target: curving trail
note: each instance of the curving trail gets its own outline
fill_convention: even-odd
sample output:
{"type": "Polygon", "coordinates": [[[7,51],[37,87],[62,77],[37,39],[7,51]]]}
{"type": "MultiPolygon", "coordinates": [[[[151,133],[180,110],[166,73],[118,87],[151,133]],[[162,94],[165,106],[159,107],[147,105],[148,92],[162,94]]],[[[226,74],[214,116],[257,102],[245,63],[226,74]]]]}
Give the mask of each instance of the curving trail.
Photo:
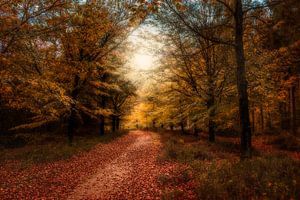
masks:
{"type": "MultiPolygon", "coordinates": [[[[163,174],[167,176],[178,173],[179,165],[175,163],[165,162],[159,162],[158,158],[160,154],[162,145],[160,142],[158,134],[152,132],[138,131],[132,131],[127,134],[109,143],[96,145],[92,150],[76,155],[69,159],[50,163],[39,164],[23,169],[21,163],[12,160],[0,166],[0,199],[67,199],[71,200],[84,199],[93,199],[104,200],[114,199],[118,200],[145,199],[161,199],[165,193],[174,189],[187,192],[191,189],[191,185],[187,184],[164,186],[158,181],[159,177],[163,174]]],[[[194,196],[180,198],[183,199],[195,199],[194,196]]]]}
{"type": "MultiPolygon", "coordinates": [[[[161,192],[157,183],[157,177],[159,174],[159,167],[157,165],[157,157],[159,150],[159,143],[154,142],[153,139],[149,133],[141,131],[131,131],[127,137],[131,137],[135,138],[127,148],[123,150],[117,158],[107,163],[103,168],[99,168],[96,173],[77,186],[67,199],[160,199],[161,192]]],[[[118,144],[114,148],[119,149],[118,144]]]]}

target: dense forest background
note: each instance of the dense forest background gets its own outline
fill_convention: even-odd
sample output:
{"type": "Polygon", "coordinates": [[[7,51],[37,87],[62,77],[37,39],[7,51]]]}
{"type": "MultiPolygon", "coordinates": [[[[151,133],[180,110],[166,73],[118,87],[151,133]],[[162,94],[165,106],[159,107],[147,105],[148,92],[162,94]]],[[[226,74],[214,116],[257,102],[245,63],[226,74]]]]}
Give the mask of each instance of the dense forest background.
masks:
{"type": "Polygon", "coordinates": [[[183,132],[190,130],[195,134],[208,131],[210,141],[215,141],[215,135],[225,133],[241,133],[241,141],[246,156],[251,145],[251,135],[268,133],[275,134],[286,130],[296,136],[299,131],[300,120],[299,97],[299,43],[299,2],[295,1],[195,1],[164,1],[160,5],[152,23],[159,27],[160,33],[159,39],[166,45],[158,52],[163,55],[160,66],[153,75],[155,82],[144,93],[143,102],[135,111],[137,116],[136,120],[142,122],[143,126],[168,128],[172,130],[176,127],[183,132]],[[240,5],[242,14],[237,13],[240,5]]]}
{"type": "Polygon", "coordinates": [[[104,134],[106,124],[110,118],[112,131],[119,129],[121,116],[131,107],[130,98],[134,96],[135,86],[124,76],[121,67],[124,62],[124,53],[121,45],[132,31],[143,19],[145,14],[139,11],[137,4],[129,4],[125,1],[35,1],[1,1],[1,122],[0,133],[34,130],[58,131],[66,132],[71,143],[76,128],[90,124],[98,124],[100,136],[104,134]]]}
{"type": "Polygon", "coordinates": [[[0,0],[0,199],[244,199],[299,199],[300,195],[300,34],[300,0],[0,0]]]}
{"type": "MultiPolygon", "coordinates": [[[[299,131],[300,117],[299,40],[299,4],[298,0],[278,1],[171,1],[45,1],[34,0],[22,1],[6,1],[1,1],[0,20],[1,26],[0,43],[1,81],[0,90],[1,134],[10,134],[41,131],[67,133],[70,144],[77,128],[90,125],[97,126],[99,134],[103,135],[106,129],[118,130],[124,119],[131,121],[131,128],[139,123],[144,127],[158,127],[172,129],[179,127],[184,132],[191,130],[195,134],[208,131],[210,141],[214,142],[216,134],[230,132],[241,133],[242,152],[246,156],[251,152],[251,134],[277,133],[285,130],[296,136],[299,131]],[[155,39],[165,44],[157,53],[163,55],[159,65],[152,74],[154,81],[137,103],[137,85],[125,75],[127,69],[123,67],[126,62],[126,38],[147,18],[147,22],[158,28],[160,32],[155,39]],[[129,115],[133,107],[133,114],[129,115]]],[[[125,122],[122,127],[127,127],[125,122]]]]}

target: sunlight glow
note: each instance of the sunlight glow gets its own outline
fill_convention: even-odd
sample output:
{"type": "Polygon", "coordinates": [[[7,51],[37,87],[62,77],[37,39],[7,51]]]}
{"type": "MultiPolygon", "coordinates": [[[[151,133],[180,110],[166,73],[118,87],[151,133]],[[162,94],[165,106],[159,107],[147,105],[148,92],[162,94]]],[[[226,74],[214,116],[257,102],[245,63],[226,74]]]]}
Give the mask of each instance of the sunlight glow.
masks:
{"type": "Polygon", "coordinates": [[[132,59],[132,65],[135,69],[140,70],[152,70],[150,69],[154,68],[155,60],[156,60],[152,55],[141,53],[135,53],[132,59]]]}

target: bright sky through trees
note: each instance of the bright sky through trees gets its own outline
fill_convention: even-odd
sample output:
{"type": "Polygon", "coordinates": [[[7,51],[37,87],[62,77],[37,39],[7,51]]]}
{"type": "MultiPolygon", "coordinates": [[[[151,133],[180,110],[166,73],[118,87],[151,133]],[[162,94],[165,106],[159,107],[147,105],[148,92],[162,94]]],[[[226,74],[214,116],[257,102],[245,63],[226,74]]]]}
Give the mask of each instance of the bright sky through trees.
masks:
{"type": "Polygon", "coordinates": [[[300,0],[0,0],[0,199],[188,199],[300,199],[300,13],[300,0]]]}
{"type": "Polygon", "coordinates": [[[153,56],[153,55],[146,54],[144,53],[138,52],[134,54],[134,56],[131,61],[134,68],[142,70],[148,70],[154,67],[155,59],[153,56]]]}
{"type": "Polygon", "coordinates": [[[159,33],[158,32],[154,26],[150,25],[142,25],[132,33],[128,40],[130,47],[129,46],[130,51],[128,61],[131,70],[137,72],[142,72],[149,71],[154,69],[159,65],[159,61],[160,57],[157,53],[156,51],[160,49],[162,46],[162,44],[158,42],[155,38],[159,33]]]}

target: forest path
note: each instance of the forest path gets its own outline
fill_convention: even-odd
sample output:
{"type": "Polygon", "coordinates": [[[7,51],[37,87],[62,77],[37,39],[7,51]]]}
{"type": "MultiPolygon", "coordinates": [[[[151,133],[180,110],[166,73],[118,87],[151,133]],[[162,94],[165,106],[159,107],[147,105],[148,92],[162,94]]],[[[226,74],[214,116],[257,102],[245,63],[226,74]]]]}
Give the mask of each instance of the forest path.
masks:
{"type": "Polygon", "coordinates": [[[131,131],[126,137],[134,138],[134,140],[124,140],[124,142],[130,142],[130,145],[119,145],[123,138],[122,137],[118,143],[111,143],[113,149],[117,149],[121,147],[124,147],[118,157],[113,160],[108,160],[108,162],[98,169],[96,173],[91,176],[82,183],[78,185],[68,198],[69,199],[160,199],[161,193],[157,184],[157,177],[160,173],[159,167],[157,163],[157,157],[160,150],[160,144],[158,140],[153,137],[154,133],[142,131],[131,131]]]}

